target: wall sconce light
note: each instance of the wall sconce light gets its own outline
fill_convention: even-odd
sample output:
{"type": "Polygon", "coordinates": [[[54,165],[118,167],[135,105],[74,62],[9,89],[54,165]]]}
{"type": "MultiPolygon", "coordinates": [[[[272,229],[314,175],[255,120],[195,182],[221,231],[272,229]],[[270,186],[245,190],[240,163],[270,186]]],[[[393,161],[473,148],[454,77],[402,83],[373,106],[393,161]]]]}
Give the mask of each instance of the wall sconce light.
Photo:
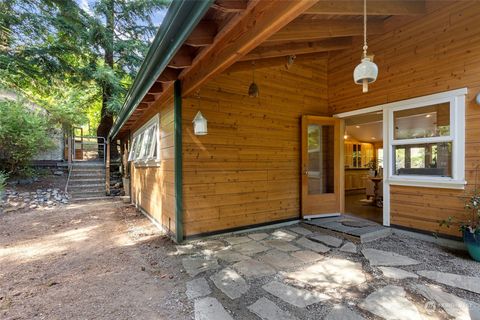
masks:
{"type": "Polygon", "coordinates": [[[193,122],[194,126],[194,134],[197,135],[205,135],[208,133],[207,126],[207,120],[202,114],[200,111],[198,111],[195,117],[192,122],[193,122]]]}

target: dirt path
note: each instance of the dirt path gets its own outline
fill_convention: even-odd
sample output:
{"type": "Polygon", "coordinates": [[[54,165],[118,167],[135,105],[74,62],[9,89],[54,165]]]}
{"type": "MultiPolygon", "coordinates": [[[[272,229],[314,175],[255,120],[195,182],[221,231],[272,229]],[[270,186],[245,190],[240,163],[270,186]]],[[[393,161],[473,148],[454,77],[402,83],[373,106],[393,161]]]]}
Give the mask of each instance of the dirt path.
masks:
{"type": "Polygon", "coordinates": [[[180,260],[170,255],[174,249],[172,243],[158,232],[146,218],[120,203],[107,201],[103,202],[75,204],[48,211],[32,211],[0,215],[0,319],[187,319],[191,317],[191,308],[182,293],[185,274],[181,272],[180,260]]]}

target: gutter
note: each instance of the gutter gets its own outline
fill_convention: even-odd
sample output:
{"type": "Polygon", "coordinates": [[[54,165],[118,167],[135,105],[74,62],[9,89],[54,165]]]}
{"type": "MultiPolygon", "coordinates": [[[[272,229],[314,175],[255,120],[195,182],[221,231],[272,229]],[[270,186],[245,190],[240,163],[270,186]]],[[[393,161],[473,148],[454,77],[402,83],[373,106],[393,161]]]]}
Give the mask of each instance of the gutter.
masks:
{"type": "Polygon", "coordinates": [[[124,104],[107,138],[112,140],[118,133],[125,123],[130,117],[156,80],[165,69],[171,60],[206,13],[214,0],[173,0],[162,23],[152,43],[129,91],[126,96],[124,104]]]}

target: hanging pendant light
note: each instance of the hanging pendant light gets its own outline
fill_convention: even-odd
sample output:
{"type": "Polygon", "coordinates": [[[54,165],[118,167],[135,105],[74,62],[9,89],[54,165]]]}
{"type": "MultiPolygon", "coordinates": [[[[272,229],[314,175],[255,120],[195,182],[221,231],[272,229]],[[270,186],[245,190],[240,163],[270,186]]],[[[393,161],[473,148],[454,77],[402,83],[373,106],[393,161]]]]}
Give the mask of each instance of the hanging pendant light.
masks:
{"type": "Polygon", "coordinates": [[[368,47],[367,42],[367,19],[366,0],[364,0],[364,36],[363,57],[360,64],[356,67],[353,74],[354,80],[356,84],[363,85],[363,93],[368,92],[368,84],[376,81],[378,74],[378,68],[376,64],[367,56],[367,51],[368,47]]]}
{"type": "Polygon", "coordinates": [[[251,97],[255,97],[255,98],[259,96],[259,89],[256,83],[255,82],[255,62],[252,62],[253,67],[252,76],[252,82],[249,87],[248,91],[248,95],[251,97]]]}

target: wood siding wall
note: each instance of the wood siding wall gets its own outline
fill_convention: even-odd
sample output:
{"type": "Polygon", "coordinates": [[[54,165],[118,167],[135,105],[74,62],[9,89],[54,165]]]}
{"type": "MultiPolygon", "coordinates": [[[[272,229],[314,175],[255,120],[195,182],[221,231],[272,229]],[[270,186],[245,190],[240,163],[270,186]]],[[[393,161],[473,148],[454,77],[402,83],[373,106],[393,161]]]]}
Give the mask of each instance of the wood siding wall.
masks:
{"type": "MultiPolygon", "coordinates": [[[[468,182],[467,191],[472,191],[475,180],[474,168],[480,164],[480,108],[474,100],[480,89],[480,2],[470,1],[447,5],[396,30],[380,36],[369,38],[369,53],[375,54],[375,60],[379,68],[378,80],[369,87],[369,93],[361,94],[361,87],[353,84],[352,73],[360,58],[362,44],[358,43],[352,51],[345,51],[331,56],[329,60],[328,84],[330,113],[333,114],[406,99],[464,87],[468,87],[466,114],[466,175],[468,182]]],[[[438,221],[453,216],[460,218],[464,217],[464,191],[452,190],[391,186],[391,224],[429,231],[435,231],[452,235],[460,235],[456,228],[439,228],[438,221]]]]}
{"type": "Polygon", "coordinates": [[[184,100],[183,117],[184,231],[187,236],[282,220],[299,218],[300,212],[300,118],[302,114],[326,115],[328,111],[327,99],[326,58],[319,58],[307,62],[297,62],[287,71],[284,65],[255,70],[255,82],[259,85],[260,97],[250,98],[247,93],[252,79],[252,70],[226,72],[202,87],[200,91],[201,99],[192,97],[184,100]],[[192,120],[199,109],[208,120],[208,136],[194,136],[192,120]]]}
{"type": "Polygon", "coordinates": [[[160,156],[161,160],[158,167],[137,167],[131,164],[131,168],[132,202],[145,211],[151,216],[168,231],[173,235],[175,232],[175,199],[174,176],[174,123],[173,102],[169,101],[161,106],[155,106],[135,127],[134,131],[139,128],[156,114],[160,113],[160,156]]]}

